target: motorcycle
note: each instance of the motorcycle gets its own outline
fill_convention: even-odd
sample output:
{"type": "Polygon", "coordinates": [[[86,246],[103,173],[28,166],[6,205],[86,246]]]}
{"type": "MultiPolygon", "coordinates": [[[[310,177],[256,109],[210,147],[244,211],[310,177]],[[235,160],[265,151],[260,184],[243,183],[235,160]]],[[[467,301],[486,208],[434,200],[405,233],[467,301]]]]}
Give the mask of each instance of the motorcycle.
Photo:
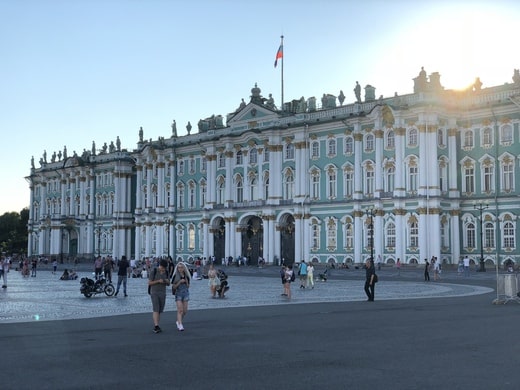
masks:
{"type": "Polygon", "coordinates": [[[85,297],[89,298],[97,294],[104,293],[109,297],[114,295],[115,289],[112,283],[106,281],[105,277],[99,277],[98,279],[94,280],[87,277],[83,277],[80,281],[81,286],[80,287],[80,291],[85,297]]]}

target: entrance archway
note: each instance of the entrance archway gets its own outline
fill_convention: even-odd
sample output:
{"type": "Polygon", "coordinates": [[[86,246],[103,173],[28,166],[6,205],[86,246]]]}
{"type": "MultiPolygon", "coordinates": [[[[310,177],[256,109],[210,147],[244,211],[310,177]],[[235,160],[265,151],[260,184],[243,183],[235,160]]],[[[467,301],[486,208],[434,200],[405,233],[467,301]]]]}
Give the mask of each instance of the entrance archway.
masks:
{"type": "Polygon", "coordinates": [[[249,265],[258,265],[258,258],[263,256],[263,223],[262,219],[256,216],[252,216],[247,220],[246,225],[241,234],[241,254],[247,257],[249,265]]]}
{"type": "Polygon", "coordinates": [[[290,214],[285,214],[280,220],[280,227],[279,227],[281,238],[281,246],[280,251],[282,260],[286,265],[294,263],[295,259],[295,222],[294,217],[290,214]]]}
{"type": "Polygon", "coordinates": [[[215,256],[215,262],[220,265],[225,255],[225,251],[226,229],[225,222],[223,218],[219,217],[214,222],[213,226],[212,231],[214,235],[213,256],[215,256]]]}

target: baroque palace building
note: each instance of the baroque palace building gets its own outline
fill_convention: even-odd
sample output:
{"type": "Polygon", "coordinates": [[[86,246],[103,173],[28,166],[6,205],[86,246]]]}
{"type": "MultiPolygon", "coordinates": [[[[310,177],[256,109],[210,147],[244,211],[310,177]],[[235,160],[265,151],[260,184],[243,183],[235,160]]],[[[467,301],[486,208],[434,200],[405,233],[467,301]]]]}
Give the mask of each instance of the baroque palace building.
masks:
{"type": "Polygon", "coordinates": [[[427,75],[423,69],[414,80],[414,93],[376,99],[374,86],[365,86],[363,101],[358,87],[354,103],[344,105],[345,95],[324,94],[320,101],[314,98],[294,100],[276,108],[272,98],[265,99],[256,85],[251,91],[251,99],[225,118],[219,115],[199,121],[197,133],[188,122],[186,135],[178,136],[174,120],[171,136],[145,141],[141,127],[135,150],[121,149],[119,138],[108,146],[68,156],[66,149],[48,160],[45,151],[37,168],[32,160],[30,176],[30,206],[28,255],[91,260],[95,255],[136,258],[172,256],[176,260],[188,261],[215,256],[217,263],[228,257],[247,256],[254,265],[262,258],[268,263],[308,260],[323,263],[359,263],[371,256],[384,263],[418,264],[433,256],[445,263],[456,263],[466,254],[477,264],[482,257],[487,265],[519,262],[518,237],[520,165],[520,74],[515,70],[512,83],[482,89],[480,79],[466,91],[444,90],[437,72],[427,75]]]}

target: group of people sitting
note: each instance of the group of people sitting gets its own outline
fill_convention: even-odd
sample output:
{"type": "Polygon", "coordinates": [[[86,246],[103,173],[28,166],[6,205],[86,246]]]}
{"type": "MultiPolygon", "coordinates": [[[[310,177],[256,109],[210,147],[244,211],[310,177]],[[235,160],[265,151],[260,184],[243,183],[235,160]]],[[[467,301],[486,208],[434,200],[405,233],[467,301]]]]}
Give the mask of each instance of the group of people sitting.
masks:
{"type": "Polygon", "coordinates": [[[61,277],[60,276],[60,280],[76,280],[78,277],[77,273],[73,270],[71,270],[65,269],[61,277]]]}

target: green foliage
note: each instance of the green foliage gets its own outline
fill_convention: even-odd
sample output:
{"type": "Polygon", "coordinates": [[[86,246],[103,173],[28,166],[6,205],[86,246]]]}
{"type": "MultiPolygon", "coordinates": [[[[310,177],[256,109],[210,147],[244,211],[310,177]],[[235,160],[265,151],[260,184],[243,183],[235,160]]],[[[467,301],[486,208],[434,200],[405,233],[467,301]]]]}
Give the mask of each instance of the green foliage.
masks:
{"type": "Polygon", "coordinates": [[[27,249],[28,238],[27,225],[29,217],[29,210],[26,208],[19,213],[15,212],[7,212],[0,216],[0,250],[9,254],[16,253],[20,254],[22,253],[26,253],[27,249]]]}

